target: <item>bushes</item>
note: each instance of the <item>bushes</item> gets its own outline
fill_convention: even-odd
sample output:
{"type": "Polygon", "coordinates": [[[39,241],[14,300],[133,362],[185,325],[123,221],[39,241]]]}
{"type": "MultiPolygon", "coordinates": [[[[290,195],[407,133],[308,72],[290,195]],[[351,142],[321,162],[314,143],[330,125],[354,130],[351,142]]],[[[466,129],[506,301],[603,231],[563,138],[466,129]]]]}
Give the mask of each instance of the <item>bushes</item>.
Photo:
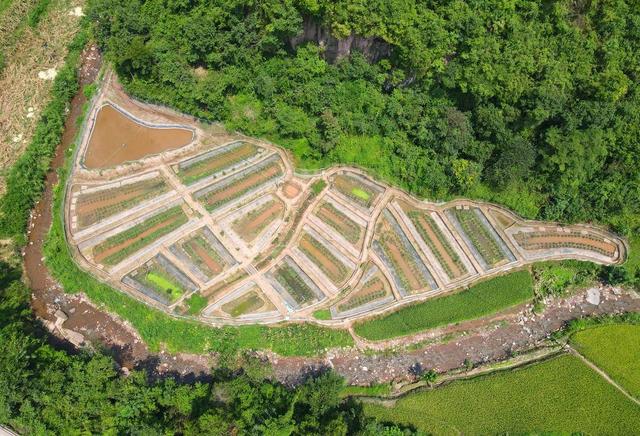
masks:
{"type": "Polygon", "coordinates": [[[18,245],[22,245],[26,242],[25,233],[30,211],[41,195],[44,185],[44,180],[64,128],[67,104],[78,90],[76,71],[80,58],[80,54],[88,39],[88,34],[86,30],[81,30],[71,43],[64,67],[60,69],[55,79],[52,90],[52,100],[45,108],[38,123],[32,140],[23,154],[9,171],[6,180],[7,190],[0,206],[0,235],[13,238],[18,245]]]}
{"type": "Polygon", "coordinates": [[[358,335],[371,340],[381,340],[401,336],[444,325],[480,317],[529,300],[533,297],[533,288],[532,277],[528,271],[518,271],[479,283],[468,289],[455,294],[440,297],[407,307],[387,315],[359,323],[355,325],[355,330],[358,335]]]}

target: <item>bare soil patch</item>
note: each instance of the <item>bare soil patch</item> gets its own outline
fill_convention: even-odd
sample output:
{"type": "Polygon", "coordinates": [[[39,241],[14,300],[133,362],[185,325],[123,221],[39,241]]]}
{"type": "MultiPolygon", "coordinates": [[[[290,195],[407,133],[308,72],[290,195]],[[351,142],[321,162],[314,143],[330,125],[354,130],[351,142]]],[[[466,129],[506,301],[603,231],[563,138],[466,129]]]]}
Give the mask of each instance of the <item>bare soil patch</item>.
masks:
{"type": "Polygon", "coordinates": [[[291,182],[286,182],[284,185],[283,190],[285,197],[291,199],[297,197],[301,190],[300,186],[295,183],[291,182]]]}
{"type": "Polygon", "coordinates": [[[112,167],[126,162],[138,160],[146,156],[160,153],[169,150],[182,147],[190,143],[193,138],[193,133],[190,129],[172,128],[154,128],[143,125],[132,119],[110,105],[106,105],[99,110],[96,119],[88,146],[85,153],[84,165],[91,169],[112,167]]]}

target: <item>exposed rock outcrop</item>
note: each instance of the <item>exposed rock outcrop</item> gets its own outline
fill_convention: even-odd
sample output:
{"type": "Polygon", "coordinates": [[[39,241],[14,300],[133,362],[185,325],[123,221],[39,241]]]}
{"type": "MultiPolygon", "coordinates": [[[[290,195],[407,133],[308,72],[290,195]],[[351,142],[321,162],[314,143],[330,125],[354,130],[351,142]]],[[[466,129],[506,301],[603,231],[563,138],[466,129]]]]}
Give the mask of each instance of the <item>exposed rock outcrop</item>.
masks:
{"type": "Polygon", "coordinates": [[[311,41],[315,42],[324,49],[324,56],[327,61],[333,63],[340,59],[348,56],[354,51],[360,51],[371,62],[375,62],[391,55],[392,51],[392,46],[379,38],[375,37],[368,37],[352,34],[346,38],[342,39],[336,38],[328,27],[309,18],[305,18],[303,25],[303,31],[299,34],[289,39],[290,47],[295,48],[301,44],[311,41]]]}

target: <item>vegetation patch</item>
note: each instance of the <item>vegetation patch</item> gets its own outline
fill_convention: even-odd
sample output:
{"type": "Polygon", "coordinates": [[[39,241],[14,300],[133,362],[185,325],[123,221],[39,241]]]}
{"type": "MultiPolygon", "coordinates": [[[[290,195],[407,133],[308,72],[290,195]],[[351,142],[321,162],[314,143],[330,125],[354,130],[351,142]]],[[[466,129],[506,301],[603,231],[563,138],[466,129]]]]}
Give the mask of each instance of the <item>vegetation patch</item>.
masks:
{"type": "Polygon", "coordinates": [[[192,315],[198,315],[208,304],[208,300],[204,297],[198,293],[193,293],[189,298],[185,300],[187,307],[187,314],[192,315]]]}
{"type": "Polygon", "coordinates": [[[364,403],[366,413],[379,419],[413,426],[425,432],[435,434],[513,434],[538,433],[633,434],[640,425],[638,407],[576,357],[567,354],[522,368],[455,382],[432,390],[409,394],[398,400],[393,408],[375,404],[364,403]]]}
{"type": "Polygon", "coordinates": [[[152,243],[161,237],[168,234],[187,222],[188,218],[183,211],[181,206],[176,206],[153,216],[140,223],[122,232],[110,237],[93,247],[92,252],[96,262],[108,265],[115,265],[137,251],[152,243]]]}
{"type": "Polygon", "coordinates": [[[570,340],[572,346],[588,359],[604,371],[624,388],[633,396],[640,399],[640,324],[615,324],[591,327],[573,334],[570,340]]]}
{"type": "Polygon", "coordinates": [[[332,185],[337,191],[364,207],[369,208],[376,200],[381,192],[381,189],[375,188],[368,183],[365,183],[360,177],[347,174],[340,174],[333,177],[332,185]]]}
{"type": "Polygon", "coordinates": [[[533,284],[531,274],[527,271],[518,271],[506,275],[497,277],[477,284],[466,290],[453,294],[428,300],[424,302],[409,306],[387,315],[362,322],[355,325],[355,333],[369,340],[381,340],[406,335],[441,326],[481,317],[530,300],[533,296],[533,284]]]}

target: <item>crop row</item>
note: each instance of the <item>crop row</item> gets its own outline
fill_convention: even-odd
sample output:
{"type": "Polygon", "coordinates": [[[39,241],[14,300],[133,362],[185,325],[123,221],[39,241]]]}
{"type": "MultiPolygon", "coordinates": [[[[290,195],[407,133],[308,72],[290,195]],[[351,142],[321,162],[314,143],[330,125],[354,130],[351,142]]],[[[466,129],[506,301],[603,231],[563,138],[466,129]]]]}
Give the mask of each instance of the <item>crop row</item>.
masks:
{"type": "Polygon", "coordinates": [[[333,181],[333,185],[338,191],[362,206],[369,208],[374,203],[380,192],[354,176],[343,174],[338,174],[333,181]]]}
{"type": "Polygon", "coordinates": [[[426,214],[415,211],[410,211],[408,215],[415,226],[423,240],[431,250],[447,274],[449,278],[454,278],[466,272],[466,268],[457,253],[452,248],[434,219],[426,214]],[[432,234],[435,235],[439,243],[438,247],[432,238],[432,234]],[[449,262],[450,261],[456,266],[456,272],[449,262]],[[443,254],[442,250],[446,251],[443,254]],[[446,260],[445,255],[448,257],[446,260]]]}
{"type": "Polygon", "coordinates": [[[615,248],[612,244],[607,244],[600,238],[590,235],[583,235],[577,232],[565,233],[561,234],[550,232],[538,232],[532,233],[528,232],[525,232],[514,235],[515,241],[524,248],[529,250],[546,249],[555,249],[564,247],[594,251],[607,256],[613,256],[615,253],[615,248]],[[553,242],[544,242],[545,237],[554,239],[561,238],[566,240],[553,242]],[[610,246],[607,250],[597,244],[610,246]],[[530,239],[540,239],[540,241],[533,241],[530,239]],[[594,241],[590,244],[588,241],[594,241]],[[584,242],[581,240],[587,240],[584,242]]]}
{"type": "Polygon", "coordinates": [[[143,222],[136,225],[122,232],[108,238],[94,247],[92,252],[95,258],[108,251],[114,252],[104,257],[102,262],[107,265],[114,265],[159,238],[171,232],[187,222],[188,219],[179,205],[149,218],[143,222]]]}
{"type": "Polygon", "coordinates": [[[78,217],[79,226],[83,228],[98,222],[106,218],[128,209],[144,201],[152,198],[168,190],[166,183],[161,179],[156,178],[135,183],[118,188],[109,189],[102,191],[79,195],[76,209],[78,217]]]}
{"type": "Polygon", "coordinates": [[[315,299],[316,295],[299,274],[293,267],[284,262],[276,269],[275,276],[278,281],[293,298],[297,303],[301,305],[315,299]]]}
{"type": "Polygon", "coordinates": [[[257,237],[263,230],[279,217],[282,212],[282,205],[278,203],[274,200],[270,200],[257,207],[233,222],[232,225],[235,231],[240,234],[245,241],[251,241],[257,237]]]}
{"type": "Polygon", "coordinates": [[[334,255],[330,251],[327,247],[312,236],[305,232],[298,246],[300,250],[316,264],[322,271],[326,275],[335,283],[340,283],[348,277],[349,271],[347,267],[334,255]]]}
{"type": "Polygon", "coordinates": [[[348,241],[353,244],[356,244],[360,239],[362,232],[362,227],[352,220],[346,215],[330,203],[324,202],[318,210],[317,214],[320,219],[334,229],[348,241]]]}
{"type": "Polygon", "coordinates": [[[203,202],[207,210],[211,211],[242,196],[276,178],[283,174],[281,166],[276,162],[272,162],[264,167],[257,167],[251,172],[228,183],[222,183],[218,186],[200,195],[196,194],[199,201],[203,202]]]}
{"type": "Polygon", "coordinates": [[[211,278],[221,272],[225,264],[223,260],[219,255],[208,243],[203,235],[197,235],[182,244],[182,248],[191,260],[195,263],[196,267],[202,271],[205,275],[211,278]]]}
{"type": "Polygon", "coordinates": [[[191,184],[195,182],[218,172],[223,171],[237,164],[254,156],[258,153],[258,147],[249,143],[241,143],[236,146],[228,150],[221,153],[217,153],[188,165],[179,165],[177,173],[182,182],[186,184],[191,184]]]}
{"type": "Polygon", "coordinates": [[[358,291],[345,301],[337,306],[338,312],[344,312],[366,304],[386,296],[388,292],[385,288],[384,284],[379,277],[375,277],[366,284],[365,288],[358,291]]]}
{"type": "Polygon", "coordinates": [[[489,266],[493,266],[506,258],[490,231],[486,228],[472,209],[452,209],[453,213],[457,219],[465,233],[484,260],[489,266]]]}

